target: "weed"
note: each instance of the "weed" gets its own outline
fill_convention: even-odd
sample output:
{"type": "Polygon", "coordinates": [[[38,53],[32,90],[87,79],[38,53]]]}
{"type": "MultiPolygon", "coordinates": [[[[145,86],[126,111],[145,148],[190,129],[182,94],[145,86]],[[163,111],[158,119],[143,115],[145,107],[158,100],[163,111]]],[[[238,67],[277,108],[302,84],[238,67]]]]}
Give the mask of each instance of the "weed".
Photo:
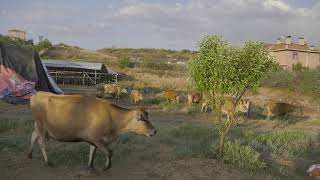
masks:
{"type": "Polygon", "coordinates": [[[267,133],[259,133],[251,131],[246,132],[244,136],[248,144],[257,149],[264,152],[269,152],[272,156],[284,158],[296,158],[300,156],[304,153],[309,149],[312,142],[310,137],[303,132],[299,131],[291,130],[293,131],[279,131],[267,133]]]}
{"type": "MultiPolygon", "coordinates": [[[[242,169],[245,169],[251,171],[259,171],[265,168],[266,168],[266,163],[260,159],[260,153],[253,149],[251,146],[247,145],[242,145],[237,139],[235,142],[227,141],[224,147],[224,153],[222,159],[227,163],[233,164],[237,166],[242,169]]],[[[217,150],[217,144],[212,144],[211,149],[215,154],[217,150]]]]}

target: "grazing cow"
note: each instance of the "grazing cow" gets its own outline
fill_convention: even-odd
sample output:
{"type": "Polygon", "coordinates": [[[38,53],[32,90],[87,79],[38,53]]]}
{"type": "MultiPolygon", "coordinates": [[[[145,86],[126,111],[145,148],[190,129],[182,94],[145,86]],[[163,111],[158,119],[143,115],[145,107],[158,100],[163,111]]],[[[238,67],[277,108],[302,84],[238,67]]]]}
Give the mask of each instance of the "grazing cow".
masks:
{"type": "Polygon", "coordinates": [[[297,113],[297,115],[302,116],[303,114],[303,110],[302,106],[295,105],[283,102],[276,102],[270,101],[265,104],[265,108],[267,112],[267,118],[270,119],[274,117],[274,116],[281,115],[287,116],[291,114],[297,113]]]}
{"type": "MultiPolygon", "coordinates": [[[[224,98],[225,102],[221,105],[221,112],[226,115],[229,121],[231,116],[231,118],[234,118],[235,113],[242,112],[246,113],[247,117],[249,114],[250,109],[252,106],[252,104],[250,100],[246,99],[241,99],[236,105],[234,113],[233,111],[234,105],[236,101],[236,99],[235,97],[227,96],[225,97],[224,98]]],[[[201,112],[205,111],[206,113],[207,109],[208,103],[206,100],[202,105],[201,112]]]]}
{"type": "Polygon", "coordinates": [[[170,90],[167,90],[163,92],[163,95],[165,99],[169,102],[173,102],[175,101],[179,103],[179,99],[181,99],[177,96],[179,95],[174,91],[170,90]]]}
{"type": "Polygon", "coordinates": [[[198,104],[202,99],[202,94],[197,92],[192,92],[188,94],[188,104],[190,107],[192,103],[194,103],[198,104]]]}
{"type": "Polygon", "coordinates": [[[142,95],[139,91],[135,90],[132,90],[130,96],[131,101],[133,104],[137,104],[139,101],[143,100],[143,96],[142,95]]]}
{"type": "Polygon", "coordinates": [[[46,139],[51,138],[59,141],[68,142],[79,142],[81,141],[90,143],[90,150],[88,166],[89,168],[93,168],[93,164],[95,153],[97,148],[106,154],[107,160],[104,169],[105,171],[111,167],[111,159],[112,153],[108,146],[112,142],[120,135],[128,132],[132,132],[150,137],[156,134],[156,130],[149,120],[148,117],[148,113],[142,109],[129,109],[118,106],[107,100],[101,99],[94,97],[75,95],[57,95],[46,92],[39,92],[32,96],[30,102],[31,111],[35,119],[35,129],[32,134],[28,157],[31,158],[33,148],[35,141],[39,144],[46,164],[48,164],[48,160],[46,152],[46,139]]]}
{"type": "Polygon", "coordinates": [[[121,92],[121,88],[118,85],[114,84],[105,84],[104,87],[104,94],[108,94],[112,95],[115,99],[119,100],[121,92]]]}

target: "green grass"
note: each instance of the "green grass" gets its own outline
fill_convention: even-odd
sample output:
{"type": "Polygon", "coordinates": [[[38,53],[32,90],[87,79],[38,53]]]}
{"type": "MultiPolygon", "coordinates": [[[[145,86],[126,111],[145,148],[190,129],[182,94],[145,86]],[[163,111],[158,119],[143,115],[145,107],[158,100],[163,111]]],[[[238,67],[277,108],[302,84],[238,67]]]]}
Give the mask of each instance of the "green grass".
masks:
{"type": "Polygon", "coordinates": [[[162,101],[164,102],[159,103],[160,108],[165,111],[176,110],[178,110],[185,106],[186,105],[182,103],[172,102],[162,101]]]}
{"type": "Polygon", "coordinates": [[[201,127],[197,127],[189,125],[182,125],[180,126],[167,131],[161,138],[161,142],[166,144],[174,148],[174,152],[177,158],[188,157],[197,157],[208,158],[210,155],[210,145],[212,142],[217,140],[217,133],[214,129],[210,128],[201,127]]]}
{"type": "Polygon", "coordinates": [[[145,99],[142,101],[143,105],[159,105],[162,101],[160,99],[154,98],[147,98],[149,99],[145,99]]]}
{"type": "Polygon", "coordinates": [[[197,104],[192,104],[192,105],[187,107],[187,113],[190,114],[196,114],[201,112],[201,106],[197,104]]]}
{"type": "MultiPolygon", "coordinates": [[[[255,172],[260,171],[266,168],[266,163],[261,159],[260,154],[259,152],[258,152],[250,146],[248,145],[243,145],[237,140],[233,142],[227,141],[224,146],[224,153],[222,157],[222,160],[227,163],[233,164],[242,169],[255,172]]],[[[216,144],[216,143],[211,146],[213,153],[216,153],[217,148],[216,144]]]]}
{"type": "Polygon", "coordinates": [[[270,153],[272,157],[288,158],[293,159],[301,156],[307,152],[311,148],[312,141],[311,137],[305,133],[301,131],[292,130],[290,131],[278,131],[266,133],[260,133],[252,131],[245,132],[244,138],[247,143],[256,149],[262,152],[270,153]]]}

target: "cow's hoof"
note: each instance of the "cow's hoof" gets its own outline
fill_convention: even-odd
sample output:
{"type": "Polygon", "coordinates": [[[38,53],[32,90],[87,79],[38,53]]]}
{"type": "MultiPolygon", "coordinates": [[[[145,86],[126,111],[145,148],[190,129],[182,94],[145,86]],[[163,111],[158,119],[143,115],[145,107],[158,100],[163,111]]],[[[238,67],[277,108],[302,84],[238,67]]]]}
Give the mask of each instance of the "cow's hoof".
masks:
{"type": "Polygon", "coordinates": [[[44,162],[44,166],[47,167],[53,167],[53,164],[50,162],[44,162]]]}
{"type": "Polygon", "coordinates": [[[27,156],[28,159],[32,159],[32,153],[28,153],[27,156]]]}
{"type": "Polygon", "coordinates": [[[105,166],[103,169],[103,171],[108,171],[111,167],[111,165],[107,165],[109,166],[105,166]]]}

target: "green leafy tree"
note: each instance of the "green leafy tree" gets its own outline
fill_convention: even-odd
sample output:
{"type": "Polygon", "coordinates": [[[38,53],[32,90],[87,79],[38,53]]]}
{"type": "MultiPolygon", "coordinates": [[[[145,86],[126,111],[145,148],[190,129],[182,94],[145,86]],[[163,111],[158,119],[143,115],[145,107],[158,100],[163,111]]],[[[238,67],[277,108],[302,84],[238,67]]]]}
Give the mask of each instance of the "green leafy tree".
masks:
{"type": "Polygon", "coordinates": [[[51,42],[46,38],[43,40],[39,41],[39,43],[34,46],[33,49],[38,52],[43,51],[41,50],[49,49],[53,47],[51,42]]]}
{"type": "Polygon", "coordinates": [[[130,59],[126,57],[125,58],[121,58],[118,62],[119,69],[120,68],[122,69],[127,68],[133,68],[134,66],[134,62],[130,61],[130,59]]]}
{"type": "Polygon", "coordinates": [[[219,132],[220,139],[219,146],[219,151],[220,155],[223,155],[223,150],[225,138],[230,129],[236,122],[236,116],[231,117],[230,120],[223,119],[221,113],[221,108],[225,100],[225,96],[232,96],[236,99],[232,105],[232,110],[234,115],[236,106],[247,90],[258,88],[260,80],[263,76],[273,65],[273,59],[268,50],[264,48],[263,44],[261,43],[250,41],[246,42],[243,47],[235,47],[231,46],[219,36],[208,36],[201,40],[199,44],[199,50],[196,56],[190,61],[190,69],[192,82],[198,90],[208,93],[213,102],[213,107],[218,114],[218,123],[217,128],[219,132]]]}

